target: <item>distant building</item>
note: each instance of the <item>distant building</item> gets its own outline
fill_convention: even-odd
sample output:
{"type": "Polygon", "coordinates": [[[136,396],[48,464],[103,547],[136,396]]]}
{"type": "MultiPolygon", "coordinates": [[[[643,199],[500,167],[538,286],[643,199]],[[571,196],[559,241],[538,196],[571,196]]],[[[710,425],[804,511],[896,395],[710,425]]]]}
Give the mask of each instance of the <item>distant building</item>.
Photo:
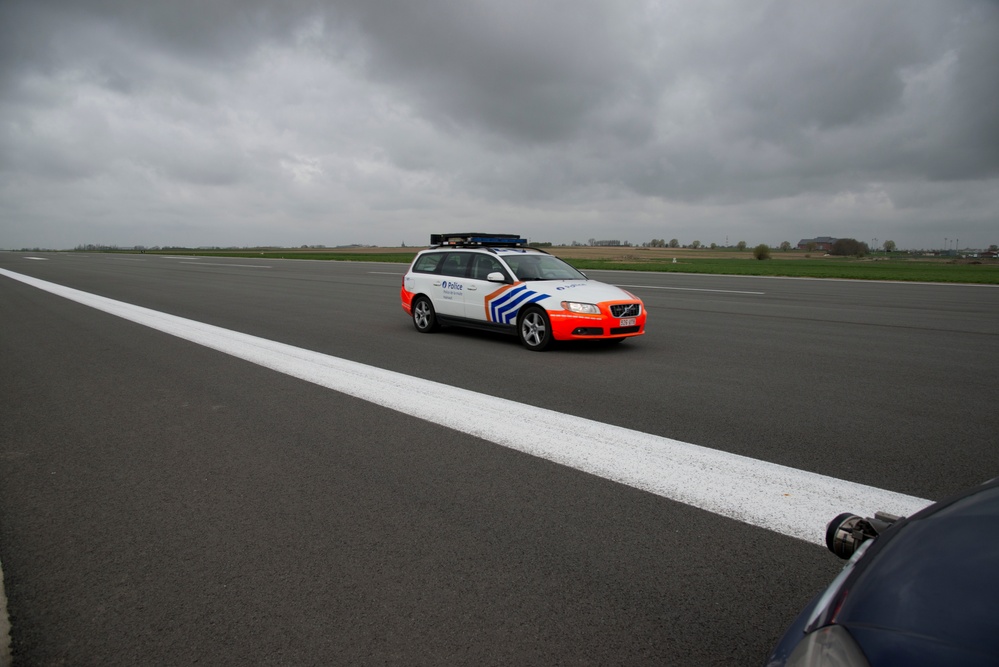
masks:
{"type": "Polygon", "coordinates": [[[818,237],[811,239],[803,239],[798,242],[797,247],[800,250],[812,250],[831,251],[835,243],[838,239],[831,237],[818,237]]]}

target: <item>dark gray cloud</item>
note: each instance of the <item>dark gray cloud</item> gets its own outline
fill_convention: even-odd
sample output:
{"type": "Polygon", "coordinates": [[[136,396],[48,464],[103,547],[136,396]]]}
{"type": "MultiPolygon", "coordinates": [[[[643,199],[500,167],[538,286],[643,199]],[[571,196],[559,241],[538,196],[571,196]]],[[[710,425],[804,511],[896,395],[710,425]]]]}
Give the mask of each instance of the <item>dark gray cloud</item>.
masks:
{"type": "Polygon", "coordinates": [[[625,92],[634,74],[630,51],[641,34],[626,23],[630,18],[624,4],[593,1],[539,3],[531,2],[490,3],[443,0],[415,3],[402,1],[385,3],[356,2],[330,13],[333,20],[344,15],[366,35],[370,47],[367,72],[406,91],[409,98],[415,100],[429,119],[447,129],[452,124],[490,131],[512,141],[543,143],[573,138],[588,118],[603,105],[625,92]]]}
{"type": "Polygon", "coordinates": [[[803,3],[564,1],[494,3],[459,1],[182,0],[166,3],[7,0],[0,5],[0,196],[7,210],[0,245],[74,245],[100,230],[123,243],[417,243],[436,226],[468,223],[505,227],[557,241],[618,235],[637,243],[653,237],[689,236],[707,242],[749,234],[762,241],[821,234],[896,238],[900,245],[927,245],[938,237],[979,236],[984,245],[999,216],[999,76],[999,4],[984,0],[803,3]]]}

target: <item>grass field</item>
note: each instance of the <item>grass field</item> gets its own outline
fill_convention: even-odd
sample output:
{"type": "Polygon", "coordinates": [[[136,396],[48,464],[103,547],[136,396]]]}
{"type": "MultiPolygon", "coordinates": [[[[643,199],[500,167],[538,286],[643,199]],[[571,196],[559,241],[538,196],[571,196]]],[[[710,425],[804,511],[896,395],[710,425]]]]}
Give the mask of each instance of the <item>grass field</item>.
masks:
{"type": "MultiPolygon", "coordinates": [[[[989,284],[999,284],[999,261],[949,258],[914,258],[903,253],[862,258],[823,256],[817,253],[772,251],[770,260],[753,259],[751,250],[739,251],[732,249],[689,249],[581,246],[545,248],[581,270],[593,269],[768,276],[989,284]]],[[[172,254],[195,256],[239,257],[409,263],[419,249],[409,248],[346,248],[342,249],[287,249],[154,251],[158,254],[172,254]]]]}

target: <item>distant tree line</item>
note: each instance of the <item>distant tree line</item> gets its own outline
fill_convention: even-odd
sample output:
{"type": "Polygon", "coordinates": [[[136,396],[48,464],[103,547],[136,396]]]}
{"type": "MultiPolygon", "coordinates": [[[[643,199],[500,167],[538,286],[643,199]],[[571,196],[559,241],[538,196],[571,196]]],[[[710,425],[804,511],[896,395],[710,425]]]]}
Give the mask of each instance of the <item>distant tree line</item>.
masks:
{"type": "Polygon", "coordinates": [[[73,250],[80,251],[114,251],[122,249],[118,245],[95,244],[82,244],[76,246],[73,250]]]}
{"type": "MultiPolygon", "coordinates": [[[[866,243],[850,238],[836,240],[829,253],[833,255],[862,257],[870,254],[870,248],[866,243]]],[[[658,248],[684,248],[697,249],[705,247],[700,240],[694,240],[688,245],[683,245],[675,238],[668,240],[655,238],[643,244],[643,247],[658,248]]],[[[754,256],[758,259],[766,259],[770,257],[771,248],[766,244],[760,244],[753,249],[754,256]]],[[[886,252],[893,252],[897,249],[894,241],[889,240],[884,242],[883,247],[886,252]]],[[[790,241],[783,241],[777,247],[783,252],[788,252],[794,247],[790,241]]],[[[740,240],[733,247],[740,251],[745,251],[748,246],[747,242],[740,240]]],[[[815,244],[811,243],[806,249],[812,251],[816,249],[815,244]]],[[[715,249],[719,247],[716,243],[710,243],[710,249],[715,249]]]]}

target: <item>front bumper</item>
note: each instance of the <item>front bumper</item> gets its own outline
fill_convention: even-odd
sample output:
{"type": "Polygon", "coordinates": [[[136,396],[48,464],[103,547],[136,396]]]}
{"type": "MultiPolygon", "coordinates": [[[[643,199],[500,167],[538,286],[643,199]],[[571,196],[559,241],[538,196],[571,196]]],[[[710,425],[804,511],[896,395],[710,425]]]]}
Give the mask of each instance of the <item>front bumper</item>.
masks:
{"type": "Polygon", "coordinates": [[[584,314],[574,313],[561,309],[547,311],[551,322],[553,337],[557,340],[616,339],[644,335],[647,316],[644,307],[639,315],[633,318],[626,318],[635,321],[631,323],[612,316],[608,307],[615,304],[599,304],[601,314],[584,314]]]}

